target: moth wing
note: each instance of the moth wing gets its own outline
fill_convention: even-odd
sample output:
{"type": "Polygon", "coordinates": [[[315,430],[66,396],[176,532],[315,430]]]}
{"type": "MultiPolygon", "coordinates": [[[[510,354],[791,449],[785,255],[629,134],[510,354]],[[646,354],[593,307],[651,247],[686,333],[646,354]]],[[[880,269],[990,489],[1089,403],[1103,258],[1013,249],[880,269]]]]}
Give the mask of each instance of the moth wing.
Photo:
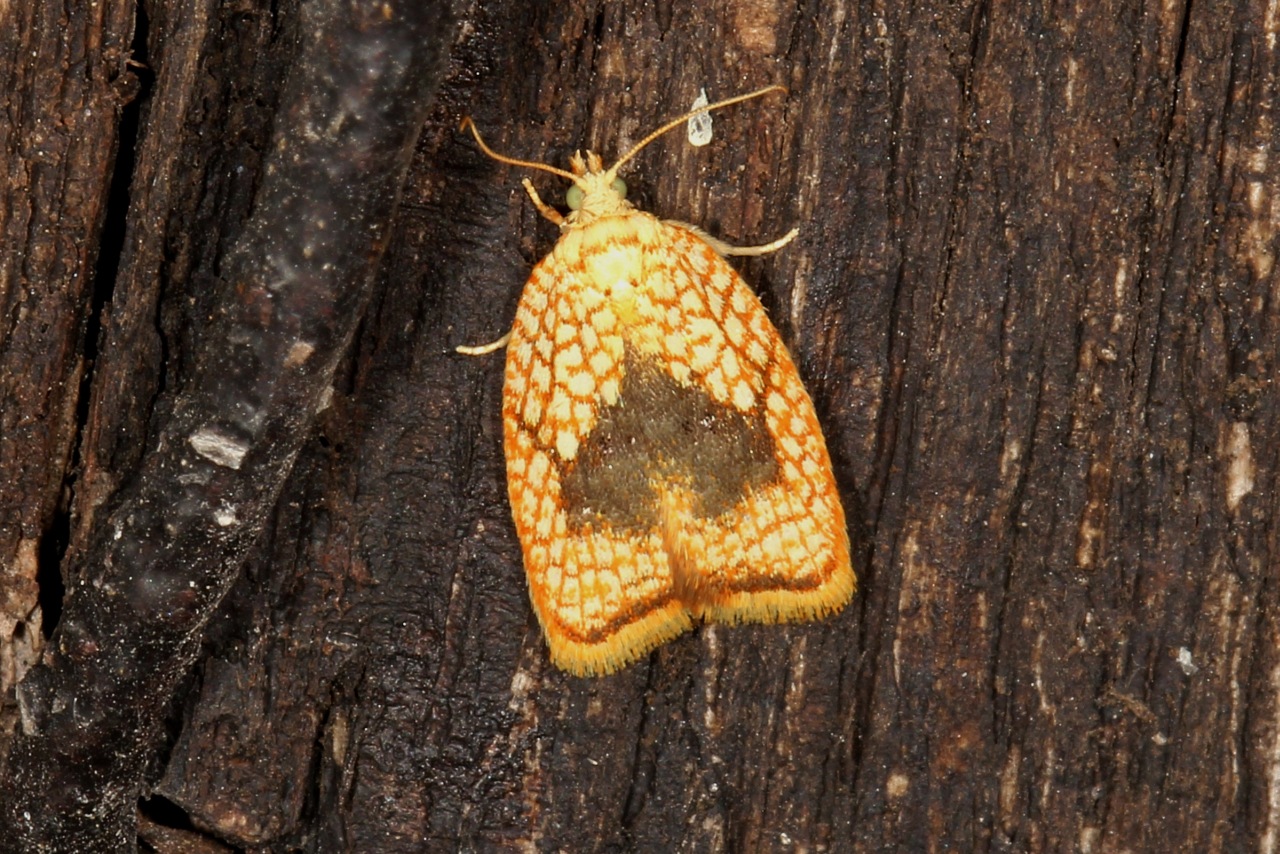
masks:
{"type": "Polygon", "coordinates": [[[845,519],[822,432],[812,403],[789,354],[758,298],[726,261],[692,231],[672,223],[667,227],[686,276],[703,286],[703,299],[680,296],[675,304],[683,309],[674,325],[689,331],[688,354],[666,354],[671,364],[687,363],[689,380],[749,421],[763,424],[773,465],[771,478],[745,487],[740,499],[719,513],[690,515],[679,529],[680,548],[686,553],[693,594],[685,597],[695,616],[719,622],[782,622],[814,620],[843,608],[855,590],[845,519]]]}
{"type": "Polygon", "coordinates": [[[693,626],[689,613],[673,596],[670,572],[661,544],[652,533],[613,531],[571,520],[564,498],[564,460],[590,432],[603,397],[615,396],[622,372],[620,347],[592,313],[582,290],[581,270],[571,269],[553,253],[535,267],[521,296],[508,347],[503,404],[504,440],[509,496],[521,545],[532,604],[556,666],[580,676],[614,672],[693,626]],[[583,377],[583,371],[591,371],[589,384],[583,377]]]}
{"type": "Polygon", "coordinates": [[[728,263],[692,231],[637,213],[570,250],[554,252],[536,266],[522,294],[508,348],[503,413],[509,492],[533,604],[556,665],[581,676],[616,670],[691,627],[695,620],[775,622],[814,619],[843,607],[855,590],[845,523],[817,416],[789,355],[759,301],[728,263]]]}

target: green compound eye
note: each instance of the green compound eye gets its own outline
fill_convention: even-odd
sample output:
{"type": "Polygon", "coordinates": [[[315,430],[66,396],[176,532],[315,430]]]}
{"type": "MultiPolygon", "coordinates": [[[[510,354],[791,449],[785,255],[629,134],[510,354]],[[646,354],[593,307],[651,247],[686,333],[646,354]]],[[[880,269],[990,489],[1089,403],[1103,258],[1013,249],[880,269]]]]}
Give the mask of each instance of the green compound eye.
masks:
{"type": "Polygon", "coordinates": [[[611,189],[618,194],[620,198],[626,199],[627,186],[621,178],[615,178],[611,184],[611,189]]]}
{"type": "Polygon", "coordinates": [[[581,206],[584,195],[583,190],[578,185],[573,185],[568,188],[565,198],[567,206],[572,210],[579,210],[581,206]]]}

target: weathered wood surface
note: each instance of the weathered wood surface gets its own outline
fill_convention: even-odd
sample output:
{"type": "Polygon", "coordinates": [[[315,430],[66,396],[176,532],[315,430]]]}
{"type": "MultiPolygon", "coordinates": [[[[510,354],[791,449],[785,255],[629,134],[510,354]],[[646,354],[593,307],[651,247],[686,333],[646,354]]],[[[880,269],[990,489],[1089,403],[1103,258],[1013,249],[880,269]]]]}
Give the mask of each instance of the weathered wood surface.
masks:
{"type": "MultiPolygon", "coordinates": [[[[185,136],[199,90],[184,89],[172,124],[140,128],[138,179],[162,212],[134,199],[113,292],[85,417],[86,435],[64,577],[66,592],[53,640],[14,690],[19,726],[10,734],[0,787],[0,845],[19,851],[121,851],[136,847],[138,796],[148,790],[158,757],[167,751],[164,723],[184,692],[211,620],[275,508],[293,464],[333,386],[335,367],[349,350],[372,289],[374,266],[387,244],[398,195],[439,77],[443,43],[451,32],[443,6],[419,2],[366,4],[320,0],[303,8],[284,30],[296,47],[252,166],[243,168],[240,204],[222,208],[211,264],[175,273],[163,251],[179,205],[195,201],[165,183],[177,177],[194,183],[186,156],[209,149],[199,135],[185,136]],[[142,415],[129,407],[140,401],[153,408],[142,415]],[[162,346],[132,349],[139,338],[162,346]],[[151,356],[143,371],[130,361],[151,356]]],[[[174,82],[194,87],[200,59],[177,37],[150,56],[159,90],[174,82]]],[[[178,29],[208,46],[208,8],[204,20],[183,19],[178,29]]],[[[173,105],[157,96],[157,113],[173,105]]],[[[227,186],[214,179],[200,189],[227,186]]]]}
{"type": "MultiPolygon", "coordinates": [[[[450,58],[420,141],[368,310],[303,446],[245,566],[208,625],[192,676],[172,690],[164,729],[131,734],[154,747],[154,763],[134,776],[153,839],[159,821],[250,850],[1273,850],[1280,835],[1277,475],[1276,288],[1278,20],[1266,4],[866,5],[493,3],[459,9],[457,26],[438,35],[450,58]],[[454,345],[487,341],[506,330],[526,271],[556,240],[518,187],[522,172],[492,163],[455,129],[469,113],[499,151],[562,166],[577,147],[613,156],[705,89],[714,98],[777,82],[790,93],[718,113],[712,145],[693,149],[678,130],[644,151],[625,175],[641,206],[743,244],[768,240],[799,223],[801,238],[776,256],[739,263],[794,352],[823,420],[849,515],[861,591],[843,614],[818,626],[705,628],[615,676],[581,681],[551,669],[530,611],[505,494],[499,419],[502,357],[460,358],[454,345]]],[[[6,572],[28,580],[11,598],[31,606],[36,566],[60,558],[70,586],[95,580],[107,516],[165,431],[172,397],[208,381],[196,358],[230,297],[219,277],[270,177],[262,167],[302,38],[295,7],[179,8],[155,7],[146,37],[155,78],[143,93],[123,242],[93,372],[58,439],[32,438],[0,460],[42,461],[46,475],[23,483],[26,534],[0,527],[6,572]],[[62,488],[71,488],[65,548],[49,540],[62,488]]],[[[51,316],[46,370],[73,375],[94,302],[81,294],[51,316]]],[[[20,414],[24,376],[4,368],[5,427],[20,414]]],[[[27,269],[46,293],[74,293],[65,270],[27,269]]],[[[0,360],[13,360],[14,295],[9,285],[0,360]]],[[[109,196],[110,163],[95,163],[97,207],[109,196]]],[[[100,234],[99,214],[73,232],[90,250],[100,234]]],[[[533,175],[549,201],[562,187],[533,175]]]]}

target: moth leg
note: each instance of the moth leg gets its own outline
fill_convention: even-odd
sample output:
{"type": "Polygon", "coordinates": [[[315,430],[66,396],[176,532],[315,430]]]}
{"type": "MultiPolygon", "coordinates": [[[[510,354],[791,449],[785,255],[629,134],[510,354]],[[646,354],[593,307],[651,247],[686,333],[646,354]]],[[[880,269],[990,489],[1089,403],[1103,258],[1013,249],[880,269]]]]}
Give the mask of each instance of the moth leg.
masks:
{"type": "MultiPolygon", "coordinates": [[[[523,186],[541,215],[560,226],[565,225],[565,219],[560,213],[543,202],[529,179],[524,179],[523,186]]],[[[512,332],[508,331],[504,336],[486,344],[473,346],[469,345],[460,345],[455,348],[457,353],[473,356],[479,356],[491,353],[506,346],[510,339],[512,332]]]]}
{"type": "MultiPolygon", "coordinates": [[[[523,186],[541,215],[561,227],[565,224],[565,218],[560,213],[543,202],[529,179],[524,179],[523,186]]],[[[505,335],[494,341],[481,345],[460,345],[455,348],[456,352],[466,355],[475,356],[486,355],[504,347],[509,343],[512,332],[508,331],[505,335]]]]}
{"type": "Polygon", "coordinates": [[[530,180],[527,178],[522,182],[525,189],[528,194],[541,215],[545,218],[562,227],[565,225],[565,217],[553,208],[545,204],[541,199],[530,180]]]}
{"type": "Polygon", "coordinates": [[[794,228],[776,240],[762,245],[741,247],[735,246],[710,235],[697,226],[677,220],[663,220],[664,224],[680,227],[691,232],[708,244],[721,256],[759,256],[771,253],[782,248],[791,242],[799,233],[799,228],[794,228]]]}
{"type": "Polygon", "coordinates": [[[469,345],[460,345],[455,348],[458,353],[471,356],[479,356],[491,353],[506,346],[509,342],[512,333],[509,330],[505,335],[498,339],[487,344],[471,346],[469,345]]]}

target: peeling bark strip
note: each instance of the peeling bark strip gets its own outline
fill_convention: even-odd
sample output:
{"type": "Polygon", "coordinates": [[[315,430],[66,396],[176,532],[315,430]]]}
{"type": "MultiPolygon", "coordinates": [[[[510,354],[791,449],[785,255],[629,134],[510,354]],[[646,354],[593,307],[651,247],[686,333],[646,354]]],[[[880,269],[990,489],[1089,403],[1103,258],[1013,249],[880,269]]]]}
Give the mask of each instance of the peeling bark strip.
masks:
{"type": "Polygon", "coordinates": [[[302,5],[303,45],[278,115],[276,140],[252,218],[223,263],[225,300],[194,356],[194,376],[173,401],[141,466],[105,513],[66,600],[63,620],[44,660],[18,688],[23,727],[12,745],[0,818],[0,838],[22,850],[125,851],[134,846],[135,806],[159,717],[171,702],[173,689],[193,659],[203,627],[235,577],[274,502],[366,303],[374,263],[383,250],[401,182],[437,82],[439,61],[451,29],[446,5],[413,1],[356,4],[331,0],[302,5]]]}
{"type": "Polygon", "coordinates": [[[38,577],[50,540],[56,541],[67,474],[78,438],[76,421],[86,363],[84,343],[93,328],[85,321],[92,313],[95,270],[120,131],[120,116],[134,78],[126,63],[134,26],[133,3],[106,0],[99,4],[0,3],[0,92],[4,92],[0,129],[0,742],[16,725],[10,702],[14,683],[37,658],[42,640],[38,577]]]}

